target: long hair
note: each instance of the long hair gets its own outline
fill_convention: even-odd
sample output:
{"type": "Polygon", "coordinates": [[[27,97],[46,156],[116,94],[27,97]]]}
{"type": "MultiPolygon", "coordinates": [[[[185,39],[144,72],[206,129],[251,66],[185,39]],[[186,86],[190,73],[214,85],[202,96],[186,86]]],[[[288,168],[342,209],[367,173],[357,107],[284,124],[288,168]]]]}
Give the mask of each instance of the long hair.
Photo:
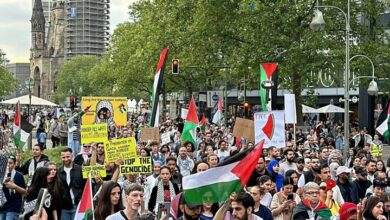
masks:
{"type": "MultiPolygon", "coordinates": [[[[51,195],[61,198],[61,190],[62,186],[61,181],[58,175],[58,169],[56,173],[56,174],[52,181],[48,183],[48,190],[51,195]]],[[[45,167],[49,167],[49,165],[55,165],[57,167],[55,162],[51,161],[50,161],[45,164],[45,167]]],[[[50,168],[49,171],[50,173],[50,168]]]]}
{"type": "Polygon", "coordinates": [[[109,181],[104,183],[100,192],[96,207],[95,209],[94,216],[96,220],[105,220],[109,215],[114,214],[110,211],[112,211],[111,196],[111,192],[115,187],[119,187],[120,189],[120,196],[118,202],[118,204],[114,206],[114,213],[124,209],[124,207],[122,201],[122,190],[119,184],[115,182],[111,181],[109,181]]]}
{"type": "Polygon", "coordinates": [[[50,173],[49,168],[45,167],[41,167],[37,168],[32,178],[31,185],[28,189],[27,192],[27,201],[31,201],[37,198],[40,190],[42,188],[47,188],[48,186],[47,177],[49,174],[50,173]]]}
{"type": "Polygon", "coordinates": [[[375,196],[372,196],[367,199],[363,212],[363,215],[366,220],[372,220],[376,219],[373,214],[372,212],[374,207],[380,202],[382,202],[381,198],[379,198],[375,196]]]}

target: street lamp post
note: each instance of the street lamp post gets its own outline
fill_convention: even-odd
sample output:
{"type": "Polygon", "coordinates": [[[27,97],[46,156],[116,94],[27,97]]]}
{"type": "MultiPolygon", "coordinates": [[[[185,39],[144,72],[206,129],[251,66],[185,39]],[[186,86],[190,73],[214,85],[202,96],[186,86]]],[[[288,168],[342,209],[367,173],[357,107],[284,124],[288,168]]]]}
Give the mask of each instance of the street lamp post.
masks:
{"type": "Polygon", "coordinates": [[[32,78],[30,77],[26,83],[28,87],[29,93],[29,98],[28,113],[28,117],[30,120],[30,114],[31,98],[32,94],[31,87],[34,86],[34,82],[32,78]]]}
{"type": "Polygon", "coordinates": [[[323,30],[325,26],[325,23],[322,12],[317,8],[331,8],[339,10],[344,16],[345,20],[345,63],[344,86],[344,100],[345,104],[344,109],[344,157],[347,153],[349,148],[349,109],[350,109],[349,105],[350,93],[349,95],[350,84],[349,80],[350,76],[350,61],[357,57],[361,57],[365,58],[369,60],[372,66],[372,71],[373,77],[372,75],[373,80],[370,84],[368,91],[370,95],[374,93],[370,91],[377,90],[376,82],[374,80],[375,76],[374,75],[374,66],[372,61],[367,56],[361,55],[355,55],[350,60],[350,4],[350,0],[348,0],[347,9],[347,13],[338,7],[334,6],[320,6],[317,1],[316,9],[314,13],[316,15],[312,20],[310,27],[312,30],[317,31],[323,30]]]}

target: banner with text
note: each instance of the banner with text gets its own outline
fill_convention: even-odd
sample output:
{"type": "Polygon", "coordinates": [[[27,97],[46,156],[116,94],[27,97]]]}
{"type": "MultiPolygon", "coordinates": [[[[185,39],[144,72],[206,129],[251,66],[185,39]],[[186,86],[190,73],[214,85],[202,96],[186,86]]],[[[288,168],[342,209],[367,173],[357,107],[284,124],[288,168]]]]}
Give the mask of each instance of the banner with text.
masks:
{"type": "Polygon", "coordinates": [[[120,167],[120,173],[125,174],[151,174],[153,170],[152,167],[152,158],[150,157],[136,157],[132,158],[126,159],[123,161],[125,162],[123,166],[122,164],[120,167]]]}
{"type": "Polygon", "coordinates": [[[81,144],[88,144],[93,142],[97,143],[101,142],[105,142],[108,141],[108,127],[106,123],[102,123],[104,124],[83,125],[81,125],[81,144]]]}
{"type": "Polygon", "coordinates": [[[85,124],[90,124],[109,123],[113,122],[117,125],[124,126],[127,122],[127,97],[82,97],[81,109],[91,106],[89,110],[83,115],[82,120],[82,124],[87,125],[85,124]]]}
{"type": "Polygon", "coordinates": [[[275,146],[279,148],[285,147],[285,136],[284,111],[271,111],[269,112],[258,112],[254,114],[255,142],[258,143],[263,139],[265,140],[263,148],[267,148],[271,146],[275,146]]]}
{"type": "Polygon", "coordinates": [[[82,166],[82,173],[83,179],[87,179],[90,173],[92,178],[99,176],[100,177],[106,177],[106,170],[105,166],[101,165],[96,165],[94,166],[82,166]]]}
{"type": "Polygon", "coordinates": [[[125,159],[135,157],[137,156],[136,151],[136,142],[134,137],[130,137],[128,138],[114,139],[110,141],[105,143],[105,161],[108,162],[114,162],[119,159],[125,159]]]}

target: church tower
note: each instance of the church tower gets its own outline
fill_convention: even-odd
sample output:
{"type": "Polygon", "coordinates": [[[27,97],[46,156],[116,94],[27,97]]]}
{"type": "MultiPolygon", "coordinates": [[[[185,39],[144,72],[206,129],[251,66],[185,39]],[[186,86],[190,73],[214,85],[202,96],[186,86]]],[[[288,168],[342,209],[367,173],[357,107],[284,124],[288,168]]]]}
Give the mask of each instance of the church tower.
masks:
{"type": "Polygon", "coordinates": [[[40,50],[44,50],[45,44],[45,19],[41,0],[35,0],[33,8],[33,11],[31,19],[31,34],[32,34],[31,38],[32,40],[31,49],[40,50]]]}

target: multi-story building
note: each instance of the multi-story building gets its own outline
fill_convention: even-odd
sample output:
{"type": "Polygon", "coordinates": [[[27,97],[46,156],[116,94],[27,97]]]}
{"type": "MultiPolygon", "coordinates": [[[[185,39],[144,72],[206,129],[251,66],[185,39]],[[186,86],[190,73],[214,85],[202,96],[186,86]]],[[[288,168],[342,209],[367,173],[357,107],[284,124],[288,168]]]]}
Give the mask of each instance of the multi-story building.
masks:
{"type": "Polygon", "coordinates": [[[109,7],[110,0],[66,0],[66,10],[65,49],[65,59],[67,60],[77,55],[90,55],[101,56],[104,52],[108,44],[109,30],[109,7]]]}
{"type": "Polygon", "coordinates": [[[28,63],[8,63],[10,64],[6,64],[6,67],[11,74],[12,72],[13,77],[18,80],[19,84],[18,87],[15,92],[4,98],[7,98],[5,99],[13,98],[28,94],[28,89],[26,83],[28,81],[30,74],[30,64],[28,63]]]}

